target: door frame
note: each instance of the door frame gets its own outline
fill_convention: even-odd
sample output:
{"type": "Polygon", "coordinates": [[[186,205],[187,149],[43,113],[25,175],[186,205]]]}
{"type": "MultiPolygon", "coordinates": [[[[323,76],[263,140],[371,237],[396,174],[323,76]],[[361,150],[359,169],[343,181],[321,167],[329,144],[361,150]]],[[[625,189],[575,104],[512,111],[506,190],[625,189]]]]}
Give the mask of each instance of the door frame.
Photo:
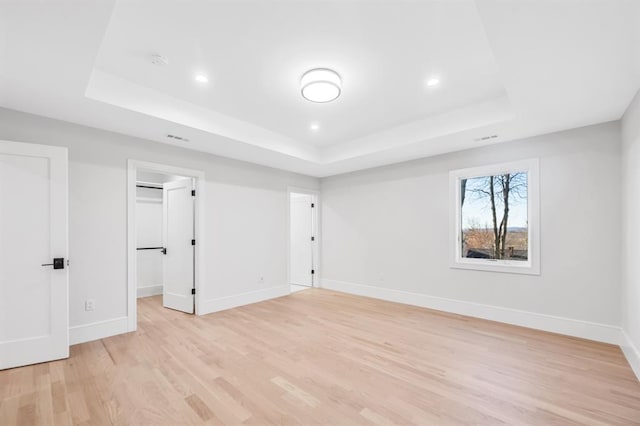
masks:
{"type": "Polygon", "coordinates": [[[315,189],[291,186],[287,186],[287,284],[290,294],[291,278],[291,193],[297,193],[310,195],[315,206],[312,210],[312,226],[315,239],[312,245],[313,255],[313,267],[315,272],[312,278],[312,288],[316,288],[320,287],[321,278],[320,275],[321,228],[320,217],[320,191],[315,189]]]}
{"type": "Polygon", "coordinates": [[[194,186],[196,193],[194,207],[195,221],[194,219],[196,241],[194,257],[195,261],[194,284],[196,290],[195,299],[195,314],[200,315],[200,284],[204,279],[204,269],[202,260],[204,251],[204,216],[201,211],[204,205],[204,189],[205,175],[203,171],[163,164],[137,160],[129,159],[127,163],[127,319],[128,331],[135,331],[137,327],[137,278],[136,233],[136,183],[137,171],[141,169],[147,171],[194,178],[194,186]]]}

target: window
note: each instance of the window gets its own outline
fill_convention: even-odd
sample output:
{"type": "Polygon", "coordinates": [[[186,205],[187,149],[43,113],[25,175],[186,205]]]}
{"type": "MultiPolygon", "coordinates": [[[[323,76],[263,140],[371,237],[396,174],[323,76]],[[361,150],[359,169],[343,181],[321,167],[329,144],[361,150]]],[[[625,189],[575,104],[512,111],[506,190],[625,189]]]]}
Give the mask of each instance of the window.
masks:
{"type": "Polygon", "coordinates": [[[529,274],[540,274],[539,249],[539,203],[538,160],[528,160],[510,163],[454,171],[450,172],[450,180],[452,200],[452,216],[451,267],[457,268],[529,274]]]}

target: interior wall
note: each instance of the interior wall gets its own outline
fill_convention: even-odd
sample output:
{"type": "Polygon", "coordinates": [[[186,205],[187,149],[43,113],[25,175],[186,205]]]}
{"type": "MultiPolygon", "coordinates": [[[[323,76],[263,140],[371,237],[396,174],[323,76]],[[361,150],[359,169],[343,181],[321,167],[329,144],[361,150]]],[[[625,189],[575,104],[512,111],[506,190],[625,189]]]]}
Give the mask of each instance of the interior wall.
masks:
{"type": "MultiPolygon", "coordinates": [[[[619,122],[612,122],[508,143],[495,145],[322,179],[322,286],[331,288],[404,301],[449,309],[462,306],[459,311],[554,330],[565,325],[563,318],[573,319],[569,326],[580,328],[603,324],[603,340],[617,340],[620,322],[620,244],[621,231],[618,210],[621,201],[620,180],[621,151],[619,122]],[[539,276],[453,269],[449,268],[450,220],[449,170],[539,157],[541,197],[541,272],[539,276]],[[491,311],[485,306],[505,308],[491,311]],[[527,323],[532,318],[540,324],[527,323]],[[499,312],[493,317],[486,312],[499,312]]],[[[568,330],[567,334],[581,335],[579,330],[568,330]]]]}
{"type": "MultiPolygon", "coordinates": [[[[136,248],[162,247],[163,201],[163,193],[162,189],[136,188],[136,248]]],[[[140,250],[136,251],[137,261],[137,291],[138,297],[146,297],[162,293],[163,274],[162,251],[154,248],[153,250],[140,250]]]]}
{"type": "Polygon", "coordinates": [[[640,239],[640,95],[639,91],[623,117],[622,122],[622,185],[623,189],[622,202],[622,224],[624,231],[622,249],[622,325],[627,338],[623,346],[626,355],[639,378],[640,378],[640,264],[637,254],[638,243],[640,239]]]}
{"type": "Polygon", "coordinates": [[[204,258],[206,263],[199,296],[206,312],[289,293],[287,272],[288,242],[287,217],[288,201],[287,186],[318,188],[318,179],[100,130],[6,109],[0,109],[0,139],[69,147],[69,184],[70,322],[72,327],[94,324],[99,327],[102,322],[127,316],[127,159],[134,159],[205,171],[206,176],[200,190],[205,192],[204,258]],[[85,299],[95,299],[95,311],[84,311],[85,299]]]}

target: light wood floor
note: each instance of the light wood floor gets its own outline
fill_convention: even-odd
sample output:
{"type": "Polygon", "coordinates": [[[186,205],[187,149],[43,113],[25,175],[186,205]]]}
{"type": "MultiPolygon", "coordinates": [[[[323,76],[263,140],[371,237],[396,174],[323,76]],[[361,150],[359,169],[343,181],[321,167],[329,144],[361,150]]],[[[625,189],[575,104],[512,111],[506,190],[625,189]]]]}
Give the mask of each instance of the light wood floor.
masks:
{"type": "Polygon", "coordinates": [[[121,424],[388,424],[640,424],[640,386],[618,347],[434,311],[321,290],[312,289],[274,300],[201,317],[192,316],[162,308],[159,296],[139,300],[139,331],[71,347],[70,359],[0,372],[0,425],[17,424],[77,424],[98,425],[121,424]]]}

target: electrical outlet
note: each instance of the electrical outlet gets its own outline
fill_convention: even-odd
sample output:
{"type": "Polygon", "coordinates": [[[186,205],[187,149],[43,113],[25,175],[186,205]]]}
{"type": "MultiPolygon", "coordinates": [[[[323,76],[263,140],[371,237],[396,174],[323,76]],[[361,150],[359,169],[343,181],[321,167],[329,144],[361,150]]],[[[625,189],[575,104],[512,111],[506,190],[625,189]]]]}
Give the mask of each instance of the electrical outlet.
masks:
{"type": "Polygon", "coordinates": [[[85,311],[94,311],[95,309],[95,300],[93,299],[87,299],[85,302],[85,311]]]}

